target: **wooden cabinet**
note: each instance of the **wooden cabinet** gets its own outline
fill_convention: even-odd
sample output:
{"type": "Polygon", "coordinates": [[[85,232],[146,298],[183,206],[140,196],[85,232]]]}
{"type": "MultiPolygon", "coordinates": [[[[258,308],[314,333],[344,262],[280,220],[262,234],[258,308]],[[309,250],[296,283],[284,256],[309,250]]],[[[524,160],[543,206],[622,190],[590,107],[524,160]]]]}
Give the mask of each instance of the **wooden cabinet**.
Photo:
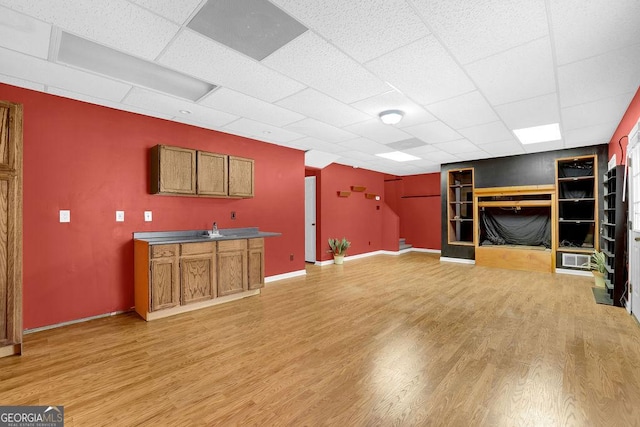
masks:
{"type": "Polygon", "coordinates": [[[217,256],[218,266],[218,296],[224,296],[244,291],[248,289],[248,281],[247,240],[231,240],[227,241],[222,241],[218,242],[218,252],[217,256]]]}
{"type": "Polygon", "coordinates": [[[254,197],[254,160],[239,157],[229,156],[229,188],[228,195],[232,197],[254,197]]]}
{"type": "Polygon", "coordinates": [[[622,196],[625,190],[623,181],[625,165],[617,165],[608,171],[604,178],[604,217],[602,223],[601,249],[605,256],[606,262],[605,283],[609,294],[615,306],[623,306],[625,295],[625,284],[628,276],[626,263],[627,235],[627,198],[622,196]]]}
{"type": "Polygon", "coordinates": [[[196,150],[182,148],[162,145],[151,148],[150,181],[151,194],[196,194],[196,150]]]}
{"type": "Polygon", "coordinates": [[[0,101],[0,357],[22,353],[22,348],[22,115],[23,111],[21,105],[0,101]]]}
{"type": "Polygon", "coordinates": [[[460,170],[453,170],[448,172],[447,187],[448,230],[448,240],[449,244],[467,245],[474,245],[474,215],[473,196],[474,192],[473,169],[462,169],[460,170]]]}
{"type": "Polygon", "coordinates": [[[181,301],[183,305],[206,300],[216,297],[215,284],[215,252],[215,242],[204,242],[202,243],[191,243],[181,244],[180,270],[181,272],[180,284],[181,294],[181,301]]]}
{"type": "Polygon", "coordinates": [[[248,290],[263,288],[264,286],[264,238],[258,238],[254,239],[248,239],[248,290]]]}
{"type": "Polygon", "coordinates": [[[197,192],[199,195],[218,196],[222,197],[227,196],[228,188],[228,156],[223,154],[212,153],[201,151],[197,151],[197,192]]]}
{"type": "Polygon", "coordinates": [[[178,245],[175,244],[171,245],[157,245],[152,247],[151,254],[151,258],[150,299],[150,310],[153,311],[174,307],[180,304],[179,285],[178,245]]]}

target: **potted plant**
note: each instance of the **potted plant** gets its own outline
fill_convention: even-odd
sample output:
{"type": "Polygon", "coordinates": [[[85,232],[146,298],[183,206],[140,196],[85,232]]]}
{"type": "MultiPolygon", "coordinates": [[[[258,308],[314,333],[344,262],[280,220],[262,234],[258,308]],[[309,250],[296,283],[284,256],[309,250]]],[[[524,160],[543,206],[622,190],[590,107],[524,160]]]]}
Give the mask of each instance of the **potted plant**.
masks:
{"type": "Polygon", "coordinates": [[[595,283],[596,287],[605,288],[604,274],[606,271],[606,257],[604,253],[600,251],[594,251],[590,258],[589,266],[595,278],[595,283]]]}
{"type": "Polygon", "coordinates": [[[350,248],[351,242],[347,241],[344,236],[341,240],[336,238],[329,238],[328,243],[330,247],[330,252],[332,252],[334,256],[334,264],[343,264],[344,257],[349,246],[350,248]]]}

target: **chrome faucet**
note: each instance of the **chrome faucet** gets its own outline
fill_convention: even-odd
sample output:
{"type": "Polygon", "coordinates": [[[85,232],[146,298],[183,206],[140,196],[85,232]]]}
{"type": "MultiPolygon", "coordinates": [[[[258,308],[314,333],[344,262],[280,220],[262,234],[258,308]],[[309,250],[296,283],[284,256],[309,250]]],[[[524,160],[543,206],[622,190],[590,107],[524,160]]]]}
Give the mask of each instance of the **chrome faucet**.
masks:
{"type": "Polygon", "coordinates": [[[212,230],[214,234],[218,232],[217,222],[213,222],[212,230]]]}

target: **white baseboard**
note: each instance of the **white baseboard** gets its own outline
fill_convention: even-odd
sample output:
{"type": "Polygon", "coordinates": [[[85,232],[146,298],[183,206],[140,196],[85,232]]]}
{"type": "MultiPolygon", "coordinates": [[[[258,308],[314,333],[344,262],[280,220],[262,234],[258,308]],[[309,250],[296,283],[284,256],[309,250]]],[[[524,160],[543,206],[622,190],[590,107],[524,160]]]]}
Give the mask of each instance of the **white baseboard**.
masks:
{"type": "Polygon", "coordinates": [[[559,274],[563,274],[580,276],[589,277],[593,277],[593,274],[589,271],[574,270],[570,269],[556,268],[555,273],[559,274]]]}
{"type": "Polygon", "coordinates": [[[102,318],[114,316],[120,314],[126,313],[134,310],[134,308],[128,309],[130,310],[117,311],[88,317],[69,321],[59,323],[36,328],[29,329],[25,329],[23,332],[24,334],[28,334],[47,330],[57,328],[74,324],[102,318]]]}
{"type": "MultiPolygon", "coordinates": [[[[344,260],[345,262],[358,259],[379,255],[388,255],[395,256],[411,252],[438,253],[442,252],[440,250],[419,248],[414,248],[409,248],[397,251],[379,250],[360,254],[349,256],[345,256],[344,260]]],[[[334,264],[334,260],[328,260],[324,261],[317,261],[314,265],[322,266],[334,264]]]]}
{"type": "Polygon", "coordinates": [[[306,275],[306,270],[296,270],[298,271],[294,271],[277,275],[265,277],[264,281],[265,283],[266,284],[281,280],[297,277],[306,275]]]}
{"type": "Polygon", "coordinates": [[[442,262],[447,262],[464,264],[468,264],[475,265],[475,260],[458,258],[444,257],[441,256],[439,260],[442,262]]]}
{"type": "Polygon", "coordinates": [[[417,248],[413,247],[415,248],[409,248],[414,252],[431,253],[440,254],[441,252],[441,250],[433,249],[421,248],[417,248]]]}

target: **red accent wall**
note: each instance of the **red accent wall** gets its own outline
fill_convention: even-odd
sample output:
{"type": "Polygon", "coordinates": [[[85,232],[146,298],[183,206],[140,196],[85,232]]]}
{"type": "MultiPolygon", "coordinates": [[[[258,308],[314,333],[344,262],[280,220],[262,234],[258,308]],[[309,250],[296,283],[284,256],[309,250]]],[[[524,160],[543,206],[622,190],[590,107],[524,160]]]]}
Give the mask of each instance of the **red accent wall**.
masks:
{"type": "Polygon", "coordinates": [[[0,99],[24,104],[23,285],[24,327],[28,329],[115,311],[126,310],[133,306],[133,232],[199,229],[209,228],[214,220],[221,228],[257,226],[262,230],[280,232],[283,236],[266,239],[265,274],[270,276],[304,269],[304,152],[214,131],[112,109],[6,85],[0,83],[0,99]],[[148,187],[148,149],[157,144],[174,145],[255,158],[255,198],[243,200],[149,195],[148,187]],[[59,223],[58,212],[62,209],[71,209],[71,223],[59,223]],[[125,223],[115,223],[115,210],[125,210],[125,223]],[[144,210],[153,210],[153,222],[143,222],[144,210]],[[230,212],[235,210],[237,219],[230,220],[230,212]]]}
{"type": "Polygon", "coordinates": [[[628,138],[620,139],[628,135],[631,130],[640,119],[640,88],[639,88],[620,122],[609,143],[609,160],[616,154],[616,160],[617,164],[625,164],[624,158],[621,152],[621,145],[624,150],[624,156],[628,155],[626,150],[628,143],[628,138]]]}
{"type": "Polygon", "coordinates": [[[400,230],[400,237],[406,238],[406,242],[418,248],[441,249],[441,211],[440,178],[439,173],[404,176],[396,180],[389,178],[385,182],[385,199],[387,203],[399,216],[400,230]]]}
{"type": "Polygon", "coordinates": [[[377,172],[332,163],[317,174],[317,192],[320,196],[317,210],[320,214],[318,220],[320,227],[317,232],[317,259],[321,261],[332,259],[327,242],[328,238],[340,238],[345,237],[352,243],[347,255],[353,255],[371,252],[383,249],[382,245],[383,225],[382,204],[383,206],[384,175],[377,172]],[[366,186],[366,192],[351,192],[350,197],[338,197],[337,191],[351,191],[351,186],[366,186]],[[366,199],[364,193],[373,193],[381,196],[381,200],[366,199]]]}

